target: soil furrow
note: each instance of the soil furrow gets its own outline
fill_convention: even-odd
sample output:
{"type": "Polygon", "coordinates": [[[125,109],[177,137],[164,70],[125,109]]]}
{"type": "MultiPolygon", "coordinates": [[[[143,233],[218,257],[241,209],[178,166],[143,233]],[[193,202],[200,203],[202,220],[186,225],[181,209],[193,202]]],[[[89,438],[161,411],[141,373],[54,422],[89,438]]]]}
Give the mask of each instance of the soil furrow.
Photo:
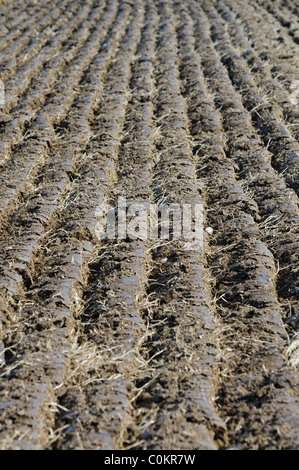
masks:
{"type": "MultiPolygon", "coordinates": [[[[88,259],[93,255],[92,246],[89,240],[90,221],[95,224],[97,207],[101,193],[96,187],[101,176],[102,164],[99,169],[99,162],[95,162],[87,169],[87,162],[81,169],[83,173],[78,180],[76,196],[72,194],[68,204],[64,203],[61,215],[63,222],[63,228],[58,226],[50,235],[46,248],[46,257],[42,263],[45,276],[39,274],[38,283],[32,286],[32,295],[28,291],[27,300],[28,307],[24,301],[23,311],[27,319],[24,330],[27,334],[20,344],[17,344],[14,353],[14,360],[20,361],[23,355],[27,337],[30,336],[30,323],[38,321],[41,332],[35,335],[34,345],[47,336],[47,331],[51,324],[56,326],[53,335],[63,334],[67,339],[75,325],[76,315],[80,306],[81,291],[85,276],[88,259]],[[53,285],[48,284],[46,290],[44,289],[45,281],[48,277],[53,278],[53,285]],[[30,307],[31,303],[40,305],[33,315],[30,307]]],[[[71,356],[72,343],[69,337],[60,349],[61,344],[55,348],[55,354],[49,358],[54,362],[49,367],[51,371],[53,384],[57,386],[56,374],[60,377],[61,372],[66,368],[66,352],[71,356]],[[55,356],[59,364],[55,364],[55,356]]],[[[126,23],[128,8],[126,4],[120,9],[119,20],[115,25],[115,34],[116,38],[121,35],[122,25],[126,23]]],[[[138,29],[138,23],[135,12],[132,18],[131,27],[128,31],[127,39],[134,41],[134,35],[138,29]]],[[[7,388],[14,386],[14,377],[24,372],[21,362],[8,383],[7,388]]],[[[94,73],[101,68],[101,56],[97,63],[95,60],[94,73]]],[[[129,48],[128,52],[129,58],[133,50],[129,48]]],[[[59,410],[59,404],[55,404],[54,409],[59,410]]],[[[72,336],[72,341],[76,342],[76,337],[72,336]]],[[[94,85],[91,80],[90,91],[94,85]]],[[[34,362],[34,357],[29,356],[34,362]]],[[[63,393],[62,387],[59,393],[63,393]]],[[[19,329],[17,335],[21,334],[19,329]]],[[[126,41],[123,47],[127,46],[126,41]]]]}
{"type": "Polygon", "coordinates": [[[278,20],[285,33],[286,34],[290,35],[296,44],[299,44],[299,38],[298,29],[299,25],[298,14],[290,15],[290,11],[282,4],[278,5],[268,0],[257,0],[258,4],[263,7],[264,11],[265,10],[272,15],[267,15],[273,24],[273,19],[271,16],[278,20]]]}
{"type": "MultiPolygon", "coordinates": [[[[29,6],[26,4],[24,10],[20,14],[16,14],[17,6],[14,6],[12,13],[12,17],[4,16],[5,25],[1,29],[2,33],[1,36],[0,45],[1,57],[3,54],[2,52],[5,47],[8,51],[10,47],[15,47],[12,45],[10,46],[10,44],[17,40],[22,34],[26,35],[28,34],[28,30],[32,25],[34,29],[34,23],[40,20],[42,16],[53,8],[44,1],[42,5],[39,1],[39,4],[35,3],[29,6]]],[[[24,8],[24,2],[22,2],[23,6],[24,8]]]]}
{"type": "Polygon", "coordinates": [[[50,42],[64,24],[64,17],[71,19],[72,16],[77,16],[78,5],[65,1],[57,4],[46,16],[42,16],[41,20],[34,23],[33,27],[29,29],[28,33],[20,38],[20,41],[14,41],[13,47],[7,48],[2,52],[0,74],[1,72],[1,78],[6,84],[6,88],[9,88],[9,86],[14,77],[18,78],[21,74],[23,69],[27,63],[31,64],[34,57],[38,56],[43,47],[50,42]]]}
{"type": "Polygon", "coordinates": [[[248,40],[244,30],[236,13],[231,11],[220,1],[216,8],[229,25],[228,30],[234,46],[246,60],[249,67],[248,74],[254,75],[255,81],[258,86],[261,90],[265,100],[272,102],[282,108],[283,116],[287,129],[290,131],[297,141],[299,141],[299,117],[298,106],[296,106],[295,101],[280,83],[278,80],[272,77],[271,66],[267,62],[262,60],[258,54],[251,46],[252,42],[248,40]]]}
{"type": "Polygon", "coordinates": [[[212,37],[222,62],[227,68],[231,81],[239,92],[245,107],[251,114],[253,124],[257,129],[267,149],[272,155],[272,164],[277,171],[283,174],[284,178],[289,186],[294,189],[298,196],[299,193],[299,145],[294,140],[281,120],[281,110],[276,107],[273,103],[270,103],[261,96],[253,80],[247,72],[248,70],[242,57],[238,56],[234,48],[233,48],[218,16],[216,10],[208,5],[206,9],[207,13],[211,19],[212,27],[212,37]]]}
{"type": "MultiPolygon", "coordinates": [[[[71,197],[75,187],[75,182],[71,183],[70,178],[73,171],[76,176],[75,152],[79,150],[83,151],[90,136],[88,129],[88,116],[80,116],[83,102],[86,106],[89,99],[91,104],[89,111],[90,115],[98,99],[97,95],[101,92],[100,80],[113,56],[112,54],[113,48],[107,53],[104,46],[87,72],[86,83],[81,83],[81,93],[70,115],[77,132],[81,128],[81,142],[78,135],[75,149],[73,133],[55,143],[51,141],[52,147],[47,163],[42,162],[41,167],[32,182],[32,186],[28,189],[29,193],[19,209],[10,221],[8,233],[1,239],[2,249],[2,275],[1,279],[2,289],[2,300],[6,299],[7,309],[11,311],[10,305],[16,305],[21,296],[23,283],[31,279],[34,272],[34,256],[40,243],[40,239],[46,234],[53,217],[57,218],[56,212],[59,207],[64,206],[71,197]],[[95,87],[93,80],[94,76],[98,76],[95,87]],[[65,146],[69,147],[67,153],[65,150],[65,146]],[[71,151],[73,145],[73,155],[71,151]]],[[[110,34],[116,41],[117,36],[121,34],[122,26],[125,22],[124,15],[119,15],[114,27],[114,35],[110,34]]],[[[54,140],[54,130],[52,136],[54,140]]]]}
{"type": "Polygon", "coordinates": [[[48,61],[42,71],[33,78],[23,97],[11,111],[7,122],[2,124],[1,135],[0,150],[2,157],[2,166],[6,161],[11,155],[12,146],[19,144],[24,135],[24,129],[28,130],[27,134],[30,133],[29,125],[40,110],[59,82],[59,80],[63,80],[68,66],[72,67],[72,61],[80,49],[84,45],[97,21],[105,19],[105,14],[102,19],[104,5],[102,4],[90,12],[88,17],[85,21],[82,12],[80,16],[81,23],[75,31],[77,25],[73,24],[73,32],[70,28],[68,38],[63,44],[61,52],[48,61]]]}
{"type": "Polygon", "coordinates": [[[1,450],[141,450],[177,452],[199,450],[294,450],[299,448],[299,288],[298,281],[299,225],[298,2],[287,0],[249,0],[245,6],[242,0],[102,0],[0,1],[0,446],[1,450]]]}
{"type": "MultiPolygon", "coordinates": [[[[53,30],[53,26],[46,30],[37,43],[29,47],[27,52],[25,49],[25,63],[18,67],[17,63],[15,67],[12,64],[4,65],[7,70],[10,77],[7,81],[2,77],[5,82],[5,105],[2,111],[9,113],[12,107],[16,105],[20,96],[25,92],[33,77],[42,70],[44,65],[61,50],[63,43],[69,36],[73,28],[75,29],[81,21],[81,16],[76,13],[77,4],[72,4],[74,11],[69,14],[75,14],[66,25],[61,16],[57,23],[58,28],[53,30]],[[16,73],[12,72],[16,69],[16,73]]],[[[88,0],[81,11],[82,15],[82,20],[86,18],[92,5],[92,0],[88,0]]],[[[53,14],[53,18],[48,18],[52,26],[54,20],[59,17],[59,10],[55,9],[53,14]]]]}
{"type": "MultiPolygon", "coordinates": [[[[15,6],[12,11],[6,13],[2,12],[0,18],[0,51],[10,42],[7,39],[7,37],[10,37],[10,30],[17,24],[25,24],[29,16],[28,9],[24,2],[22,7],[15,6]],[[19,13],[17,15],[16,12],[18,9],[19,13]]],[[[21,29],[20,27],[19,25],[19,29],[21,29]]],[[[12,9],[12,4],[11,7],[12,9]]],[[[33,8],[34,10],[34,5],[33,8]]]]}
{"type": "MultiPolygon", "coordinates": [[[[263,239],[268,245],[271,241],[270,247],[279,266],[279,275],[277,279],[277,288],[284,304],[289,296],[294,315],[297,309],[296,292],[297,288],[296,271],[297,258],[298,200],[292,191],[286,188],[283,178],[274,171],[270,164],[271,160],[270,156],[261,144],[252,127],[250,115],[244,110],[240,98],[236,93],[229,80],[226,72],[215,52],[209,47],[209,61],[202,64],[205,75],[209,77],[212,69],[218,70],[213,79],[209,78],[211,94],[215,94],[214,100],[221,113],[226,134],[226,153],[228,157],[234,160],[234,164],[242,191],[248,200],[249,213],[253,215],[256,222],[260,226],[263,239]],[[242,132],[240,132],[240,122],[242,122],[242,132]]],[[[204,121],[206,128],[211,123],[218,126],[218,121],[213,115],[204,121]]],[[[202,93],[205,97],[205,91],[197,90],[198,96],[202,93]]],[[[206,113],[211,114],[208,106],[206,113]]],[[[199,101],[195,104],[199,107],[199,101]]]]}
{"type": "Polygon", "coordinates": [[[5,22],[5,28],[9,30],[13,27],[15,23],[21,23],[24,19],[28,17],[28,12],[30,9],[26,3],[22,1],[16,2],[9,1],[5,5],[0,3],[0,25],[3,25],[5,22]]]}
{"type": "MultiPolygon", "coordinates": [[[[209,224],[214,230],[211,240],[211,273],[214,278],[213,287],[220,325],[214,339],[218,343],[221,354],[219,369],[221,380],[219,385],[217,402],[221,416],[226,420],[229,433],[229,444],[223,448],[246,449],[296,448],[298,444],[292,432],[293,426],[298,424],[298,380],[293,371],[287,364],[285,354],[287,339],[282,323],[280,306],[277,300],[275,286],[276,267],[270,251],[261,240],[259,230],[252,216],[256,211],[253,205],[249,205],[248,197],[242,191],[236,178],[234,162],[224,154],[225,146],[224,135],[220,125],[217,136],[215,130],[210,138],[206,138],[205,128],[203,131],[203,145],[201,150],[197,152],[199,175],[203,182],[207,206],[211,208],[207,213],[209,224]],[[284,425],[284,435],[278,430],[284,425]]],[[[191,11],[192,17],[198,19],[196,26],[196,46],[211,93],[215,92],[208,68],[216,69],[213,63],[213,47],[210,43],[209,24],[197,5],[193,2],[191,11]]],[[[233,131],[233,125],[240,134],[240,114],[229,126],[224,110],[230,110],[226,103],[217,104],[222,111],[222,117],[226,132],[233,131]]],[[[231,99],[221,80],[221,97],[231,99]]],[[[218,75],[222,69],[217,67],[218,75]]]]}
{"type": "Polygon", "coordinates": [[[29,53],[35,49],[40,42],[43,30],[47,31],[52,22],[52,17],[55,21],[59,16],[60,12],[66,2],[64,1],[57,1],[55,5],[50,7],[47,3],[42,6],[40,5],[36,6],[37,12],[28,18],[28,20],[22,23],[22,28],[18,25],[5,37],[1,39],[2,49],[0,53],[1,64],[0,69],[1,78],[4,82],[11,76],[13,75],[19,63],[22,64],[22,59],[26,61],[26,48],[29,53]]]}
{"type": "MultiPolygon", "coordinates": [[[[272,26],[272,22],[264,22],[264,16],[257,12],[249,2],[247,6],[249,14],[244,16],[243,3],[238,0],[235,0],[233,9],[239,15],[249,40],[251,41],[252,46],[259,54],[260,58],[271,66],[271,70],[273,77],[277,78],[286,89],[292,93],[291,87],[298,79],[298,46],[295,44],[290,45],[285,43],[281,40],[280,35],[276,28],[272,26]]],[[[231,5],[225,0],[225,2],[230,9],[232,9],[231,5]]]]}
{"type": "Polygon", "coordinates": [[[41,167],[48,158],[52,143],[55,139],[54,126],[59,126],[63,121],[72,105],[75,98],[79,92],[79,85],[89,65],[96,55],[100,46],[104,40],[107,32],[113,20],[117,9],[114,1],[107,10],[101,21],[98,22],[95,29],[79,52],[71,62],[64,75],[63,80],[58,82],[54,93],[40,111],[34,121],[29,127],[22,142],[14,149],[13,156],[8,162],[1,174],[1,181],[10,181],[9,186],[4,184],[0,191],[1,209],[2,218],[8,217],[21,194],[23,198],[28,194],[30,185],[38,173],[41,167]],[[68,94],[64,93],[66,89],[70,90],[68,94]]]}
{"type": "MultiPolygon", "coordinates": [[[[66,393],[61,402],[71,412],[62,414],[58,427],[68,424],[64,439],[59,443],[59,447],[65,449],[77,448],[81,445],[88,449],[123,448],[132,420],[130,414],[130,391],[133,386],[130,376],[136,367],[140,366],[138,359],[138,347],[146,329],[139,316],[136,304],[139,295],[140,285],[143,280],[143,262],[146,252],[144,244],[136,240],[130,244],[123,242],[103,241],[100,252],[92,266],[88,285],[85,290],[80,329],[82,351],[92,351],[91,361],[94,361],[94,371],[82,368],[80,373],[85,375],[85,381],[78,390],[78,377],[66,393]],[[69,430],[75,428],[78,432],[74,435],[69,435],[69,430]],[[114,267],[119,266],[116,273],[114,267]],[[85,411],[82,416],[82,406],[85,411]]],[[[121,192],[127,190],[120,166],[125,156],[122,150],[121,142],[126,110],[131,113],[132,109],[128,104],[130,93],[131,62],[138,45],[144,12],[143,2],[139,2],[134,9],[133,17],[115,60],[108,73],[94,129],[98,138],[90,142],[90,150],[100,155],[101,169],[98,162],[94,163],[94,172],[107,172],[106,181],[101,177],[102,194],[93,203],[94,214],[99,211],[106,199],[114,203],[109,187],[114,180],[121,192]]],[[[141,121],[142,131],[145,124],[141,121]]],[[[136,131],[138,137],[137,124],[136,131]]]]}
{"type": "MultiPolygon", "coordinates": [[[[167,243],[157,239],[149,246],[152,259],[150,263],[147,296],[143,317],[145,322],[151,323],[151,337],[145,344],[146,348],[143,353],[150,365],[149,369],[141,372],[138,382],[140,390],[135,402],[136,412],[142,424],[142,430],[139,434],[140,445],[135,448],[157,449],[186,449],[217,448],[216,439],[223,433],[225,426],[213,407],[214,388],[212,371],[216,353],[211,341],[214,325],[209,303],[209,297],[205,280],[204,260],[202,250],[192,251],[187,242],[175,239],[167,243]],[[185,430],[184,434],[180,433],[181,428],[185,430]]],[[[155,77],[157,91],[155,112],[159,130],[156,140],[156,158],[151,188],[154,202],[161,204],[190,204],[194,207],[201,207],[201,200],[196,182],[196,177],[188,134],[188,123],[184,100],[180,91],[179,72],[177,66],[176,18],[170,5],[165,2],[159,4],[159,17],[160,21],[157,42],[155,77]]]]}

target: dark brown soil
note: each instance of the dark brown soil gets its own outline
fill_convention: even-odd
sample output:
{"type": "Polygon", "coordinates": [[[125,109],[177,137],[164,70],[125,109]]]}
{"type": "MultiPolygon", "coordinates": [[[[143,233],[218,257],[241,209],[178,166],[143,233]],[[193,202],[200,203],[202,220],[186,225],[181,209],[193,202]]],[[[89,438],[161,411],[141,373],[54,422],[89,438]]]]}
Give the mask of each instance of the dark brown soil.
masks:
{"type": "Polygon", "coordinates": [[[0,448],[35,450],[107,449],[194,450],[299,450],[299,323],[298,270],[299,115],[295,97],[299,99],[298,34],[298,3],[290,0],[251,0],[245,3],[241,0],[106,0],[0,1],[0,78],[5,84],[5,103],[0,112],[0,340],[6,351],[0,362],[0,448]],[[131,202],[204,205],[204,240],[202,250],[190,251],[183,240],[98,239],[99,209],[105,202],[116,208],[120,196],[131,202]]]}

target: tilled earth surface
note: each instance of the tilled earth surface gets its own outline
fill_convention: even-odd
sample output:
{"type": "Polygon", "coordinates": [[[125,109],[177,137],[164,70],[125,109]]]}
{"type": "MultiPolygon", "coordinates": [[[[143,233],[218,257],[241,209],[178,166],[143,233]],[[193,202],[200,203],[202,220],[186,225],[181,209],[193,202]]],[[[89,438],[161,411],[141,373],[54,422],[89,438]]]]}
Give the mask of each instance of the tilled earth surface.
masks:
{"type": "Polygon", "coordinates": [[[0,77],[6,90],[0,115],[0,339],[4,345],[0,371],[0,449],[197,449],[212,450],[299,449],[299,334],[298,266],[299,72],[299,0],[76,0],[17,0],[0,3],[0,77]],[[181,240],[100,240],[96,234],[98,208],[106,201],[115,205],[121,195],[132,201],[204,204],[204,250],[189,252],[181,240]]]}

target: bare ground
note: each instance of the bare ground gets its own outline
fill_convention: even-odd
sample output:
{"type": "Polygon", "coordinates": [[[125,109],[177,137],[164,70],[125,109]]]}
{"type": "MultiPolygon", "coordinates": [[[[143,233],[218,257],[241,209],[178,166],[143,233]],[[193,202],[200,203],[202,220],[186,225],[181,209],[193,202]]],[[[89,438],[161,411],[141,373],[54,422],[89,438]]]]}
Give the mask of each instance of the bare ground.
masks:
{"type": "Polygon", "coordinates": [[[299,389],[298,208],[299,126],[296,88],[299,84],[298,55],[298,2],[289,0],[185,0],[81,0],[0,2],[0,77],[5,86],[5,104],[0,111],[0,337],[6,352],[0,366],[0,449],[31,449],[276,450],[299,449],[299,389]],[[121,195],[132,201],[204,205],[204,249],[191,253],[182,240],[99,240],[96,233],[98,208],[105,202],[115,205],[121,195]]]}

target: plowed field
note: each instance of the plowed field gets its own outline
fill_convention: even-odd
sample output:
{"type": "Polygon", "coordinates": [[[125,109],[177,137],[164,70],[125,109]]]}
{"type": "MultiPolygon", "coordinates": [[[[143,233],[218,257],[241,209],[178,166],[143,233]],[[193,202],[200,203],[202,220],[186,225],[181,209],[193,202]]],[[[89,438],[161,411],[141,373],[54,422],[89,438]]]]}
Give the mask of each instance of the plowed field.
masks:
{"type": "Polygon", "coordinates": [[[299,450],[299,300],[298,296],[299,210],[299,35],[299,0],[54,0],[3,0],[0,7],[0,74],[4,94],[0,109],[0,383],[0,449],[49,450],[96,449],[203,450],[299,450]],[[188,250],[183,239],[103,238],[98,237],[99,211],[107,203],[114,207],[122,196],[129,204],[144,201],[155,204],[202,205],[204,238],[201,250],[188,250]]]}

